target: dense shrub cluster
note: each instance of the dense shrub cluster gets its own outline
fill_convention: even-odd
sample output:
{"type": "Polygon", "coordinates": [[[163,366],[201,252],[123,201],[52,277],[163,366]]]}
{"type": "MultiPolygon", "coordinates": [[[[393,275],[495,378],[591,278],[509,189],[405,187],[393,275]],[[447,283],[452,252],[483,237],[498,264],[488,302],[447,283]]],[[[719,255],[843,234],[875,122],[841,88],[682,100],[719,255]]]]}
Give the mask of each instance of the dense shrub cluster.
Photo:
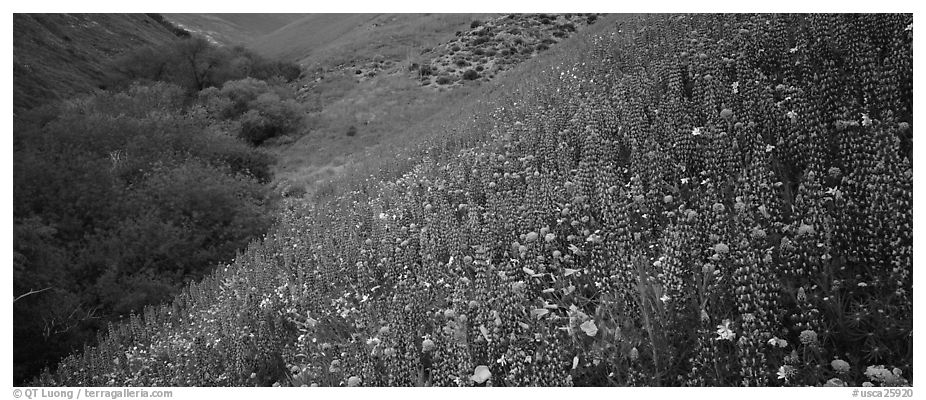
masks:
{"type": "Polygon", "coordinates": [[[111,328],[99,346],[67,359],[35,383],[47,385],[493,385],[817,385],[904,385],[912,380],[912,15],[722,15],[619,17],[612,33],[595,38],[593,50],[577,49],[571,61],[548,69],[487,116],[488,141],[453,152],[430,152],[413,169],[394,181],[369,181],[329,202],[315,206],[292,203],[274,230],[237,259],[168,303],[111,328]]]}
{"type": "Polygon", "coordinates": [[[150,304],[166,301],[189,280],[206,275],[218,262],[230,259],[254,237],[265,232],[270,222],[264,204],[266,195],[262,183],[269,181],[271,158],[238,139],[211,127],[207,120],[185,110],[185,90],[173,85],[159,84],[151,86],[134,86],[122,93],[101,92],[37,112],[40,118],[16,120],[14,130],[13,210],[14,228],[14,295],[21,295],[32,290],[48,289],[14,302],[14,360],[16,381],[38,373],[41,367],[57,360],[88,339],[107,322],[150,304]]]}
{"type": "Polygon", "coordinates": [[[270,138],[296,132],[300,126],[304,112],[298,103],[292,99],[292,95],[278,86],[273,86],[263,81],[251,78],[226,82],[220,89],[209,88],[198,93],[199,100],[205,107],[209,116],[217,120],[231,122],[230,130],[237,131],[241,138],[253,144],[260,144],[270,138]]]}
{"type": "Polygon", "coordinates": [[[458,33],[454,39],[429,52],[430,61],[423,64],[418,71],[418,79],[424,84],[445,85],[482,78],[493,78],[495,74],[527,59],[535,52],[542,52],[548,50],[550,45],[573,34],[580,27],[592,23],[582,14],[549,15],[545,14],[512,14],[484,21],[473,21],[467,31],[458,33]],[[462,67],[473,66],[472,69],[462,67]],[[436,76],[433,80],[430,75],[436,76]]]}
{"type": "Polygon", "coordinates": [[[181,86],[191,93],[211,87],[220,87],[227,81],[251,78],[266,81],[277,78],[289,83],[300,76],[301,68],[296,64],[279,61],[268,60],[240,46],[230,47],[218,47],[199,37],[192,37],[162,45],[142,47],[121,57],[114,62],[110,86],[117,88],[125,87],[134,82],[165,82],[181,86]]]}

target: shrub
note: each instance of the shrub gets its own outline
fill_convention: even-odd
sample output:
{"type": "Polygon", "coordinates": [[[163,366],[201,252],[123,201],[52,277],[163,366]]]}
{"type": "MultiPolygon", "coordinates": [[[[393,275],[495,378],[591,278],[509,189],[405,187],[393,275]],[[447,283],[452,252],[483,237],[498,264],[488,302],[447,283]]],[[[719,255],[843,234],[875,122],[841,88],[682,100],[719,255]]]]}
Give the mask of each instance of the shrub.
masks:
{"type": "Polygon", "coordinates": [[[267,228],[261,182],[269,181],[271,157],[212,126],[201,106],[187,109],[183,88],[161,83],[148,86],[134,85],[124,92],[101,92],[63,102],[50,114],[39,114],[36,121],[19,119],[14,127],[14,290],[17,295],[46,287],[55,288],[18,301],[14,308],[17,381],[94,338],[95,332],[126,313],[166,299],[187,280],[203,275],[217,262],[233,257],[236,250],[267,228]]]}
{"type": "Polygon", "coordinates": [[[478,20],[473,20],[470,25],[470,29],[474,29],[482,25],[482,22],[478,20]]]}
{"type": "Polygon", "coordinates": [[[469,80],[473,80],[478,79],[479,75],[476,70],[471,69],[465,71],[462,75],[463,79],[469,80]]]}
{"type": "Polygon", "coordinates": [[[111,71],[106,87],[125,88],[135,82],[147,83],[160,81],[177,85],[185,89],[191,94],[209,87],[220,86],[226,82],[250,77],[260,80],[271,80],[277,77],[289,83],[302,75],[301,67],[293,63],[268,60],[240,46],[232,47],[216,47],[204,39],[196,37],[165,44],[141,47],[114,60],[111,65],[111,71]]]}
{"type": "Polygon", "coordinates": [[[228,82],[220,89],[207,89],[200,93],[198,100],[214,118],[222,120],[236,121],[240,127],[239,135],[250,143],[259,144],[272,137],[296,132],[301,125],[303,112],[301,107],[295,100],[282,98],[274,88],[265,82],[251,78],[228,82]]]}
{"type": "Polygon", "coordinates": [[[446,85],[451,83],[452,81],[449,76],[443,75],[439,77],[438,77],[436,81],[437,84],[442,85],[446,85]]]}
{"type": "Polygon", "coordinates": [[[432,75],[433,71],[432,65],[428,64],[426,65],[422,65],[419,70],[419,76],[422,77],[426,77],[432,75]]]}

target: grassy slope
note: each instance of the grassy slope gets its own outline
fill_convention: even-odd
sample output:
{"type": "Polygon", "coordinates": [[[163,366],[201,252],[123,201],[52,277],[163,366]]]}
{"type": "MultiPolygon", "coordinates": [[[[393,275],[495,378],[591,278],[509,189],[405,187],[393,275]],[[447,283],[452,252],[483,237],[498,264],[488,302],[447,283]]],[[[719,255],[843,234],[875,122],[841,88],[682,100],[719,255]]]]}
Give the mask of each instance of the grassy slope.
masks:
{"type": "Polygon", "coordinates": [[[318,181],[330,178],[343,172],[345,157],[383,143],[407,139],[409,127],[432,116],[444,114],[462,99],[476,92],[474,86],[448,92],[421,89],[406,73],[408,64],[425,49],[449,40],[458,31],[468,28],[473,19],[485,18],[486,15],[452,14],[323,14],[308,16],[254,42],[249,47],[265,56],[297,61],[308,70],[300,91],[300,99],[308,108],[306,134],[292,144],[269,147],[279,158],[276,174],[278,180],[311,190],[318,181]],[[372,60],[383,61],[387,66],[374,77],[356,76],[354,67],[365,66],[372,60]],[[350,126],[356,126],[358,133],[351,138],[346,134],[350,126]]]}
{"type": "Polygon", "coordinates": [[[216,13],[212,14],[163,14],[168,20],[192,32],[207,37],[213,41],[225,45],[247,44],[260,37],[283,27],[292,22],[303,18],[306,14],[273,14],[269,13],[253,14],[216,13]]]}
{"type": "MultiPolygon", "coordinates": [[[[290,185],[314,192],[320,182],[334,179],[359,166],[368,170],[367,160],[382,157],[390,158],[393,153],[407,147],[410,142],[445,130],[450,116],[464,113],[491,93],[521,79],[525,72],[537,69],[526,65],[501,74],[498,81],[484,82],[473,81],[451,90],[424,88],[408,76],[407,67],[413,62],[429,62],[429,54],[422,53],[455,37],[456,32],[469,29],[473,20],[485,20],[493,15],[446,14],[354,15],[327,14],[306,17],[252,43],[250,47],[264,55],[299,61],[308,71],[298,97],[308,108],[306,134],[290,144],[268,147],[279,157],[275,176],[282,186],[290,185]],[[358,130],[355,136],[346,135],[352,125],[358,130]],[[372,70],[377,73],[370,78],[366,73],[372,70]],[[365,74],[357,75],[356,70],[362,70],[365,74]]],[[[574,40],[566,39],[563,45],[553,45],[553,49],[574,45],[574,40]]],[[[539,60],[556,57],[555,52],[534,57],[539,60]]]]}
{"type": "Polygon", "coordinates": [[[253,42],[250,47],[264,55],[298,62],[310,70],[316,67],[328,68],[362,59],[378,56],[388,59],[404,59],[419,53],[422,48],[431,47],[453,36],[455,32],[468,28],[473,19],[485,18],[484,14],[316,14],[305,17],[253,42]]]}
{"type": "Polygon", "coordinates": [[[31,108],[49,101],[66,98],[97,88],[104,80],[107,60],[122,53],[142,45],[168,42],[177,38],[166,28],[144,14],[13,14],[13,29],[14,58],[13,65],[14,95],[14,111],[31,108]]]}
{"type": "MultiPolygon", "coordinates": [[[[366,147],[341,158],[343,165],[337,168],[330,168],[319,178],[327,178],[317,190],[333,190],[337,192],[347,189],[346,181],[355,182],[373,174],[384,180],[390,180],[402,174],[418,160],[421,152],[440,141],[459,140],[470,142],[478,142],[484,138],[471,138],[472,132],[488,133],[493,127],[484,125],[489,119],[478,117],[489,115],[498,107],[502,107],[513,98],[519,98],[522,87],[531,86],[527,83],[541,78],[545,71],[583,49],[590,50],[589,38],[608,29],[620,15],[605,17],[604,22],[589,26],[580,34],[569,38],[509,70],[500,73],[497,78],[488,82],[472,82],[450,91],[421,90],[422,103],[428,105],[421,109],[420,117],[393,131],[388,136],[366,147]]],[[[391,120],[403,114],[389,114],[391,120]]]]}

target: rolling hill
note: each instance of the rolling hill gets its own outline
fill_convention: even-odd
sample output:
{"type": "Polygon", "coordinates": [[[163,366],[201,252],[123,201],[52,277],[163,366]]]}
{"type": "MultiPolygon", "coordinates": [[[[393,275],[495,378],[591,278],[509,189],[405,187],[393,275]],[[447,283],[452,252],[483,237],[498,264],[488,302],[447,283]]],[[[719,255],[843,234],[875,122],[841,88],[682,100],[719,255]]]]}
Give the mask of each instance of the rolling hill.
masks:
{"type": "Polygon", "coordinates": [[[567,32],[548,28],[567,24],[574,29],[585,30],[586,22],[570,24],[570,18],[537,15],[451,14],[343,14],[323,14],[300,19],[250,44],[251,49],[266,56],[298,61],[306,70],[298,88],[298,97],[308,110],[304,136],[284,139],[267,147],[279,157],[275,174],[280,189],[297,193],[316,191],[319,183],[342,175],[349,164],[355,165],[360,155],[395,147],[402,148],[435,130],[419,128],[426,121],[439,121],[460,112],[461,106],[499,87],[491,81],[508,73],[517,74],[520,66],[534,57],[543,57],[548,44],[555,50],[559,41],[573,42],[567,32]],[[462,77],[465,69],[483,70],[478,79],[469,80],[462,77]]]}
{"type": "Polygon", "coordinates": [[[311,72],[317,67],[328,68],[356,61],[358,57],[370,59],[374,57],[403,60],[417,55],[421,50],[430,48],[451,37],[457,32],[468,28],[473,20],[487,18],[489,14],[315,14],[297,20],[282,28],[251,42],[248,47],[266,56],[298,62],[311,72]]]}
{"type": "Polygon", "coordinates": [[[197,35],[203,36],[215,44],[228,45],[246,45],[257,39],[306,16],[306,14],[276,14],[268,13],[252,14],[248,13],[240,14],[228,13],[172,14],[162,14],[171,22],[197,35]]]}
{"type": "Polygon", "coordinates": [[[14,111],[27,109],[54,100],[63,99],[98,88],[104,81],[108,61],[117,56],[138,46],[166,43],[178,39],[169,28],[147,14],[13,14],[13,67],[14,111]]]}

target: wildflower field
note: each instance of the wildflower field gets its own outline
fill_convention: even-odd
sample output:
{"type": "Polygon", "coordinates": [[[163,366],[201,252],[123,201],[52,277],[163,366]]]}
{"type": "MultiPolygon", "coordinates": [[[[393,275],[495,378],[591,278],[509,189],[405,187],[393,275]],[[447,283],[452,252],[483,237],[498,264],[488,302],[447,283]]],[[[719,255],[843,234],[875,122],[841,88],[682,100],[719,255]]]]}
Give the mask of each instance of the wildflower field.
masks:
{"type": "Polygon", "coordinates": [[[702,15],[612,15],[597,22],[609,25],[519,88],[479,118],[478,131],[452,132],[428,140],[398,179],[373,174],[344,180],[340,193],[314,203],[291,200],[277,225],[263,239],[173,300],[111,327],[98,344],[68,358],[33,382],[38,385],[95,386],[416,386],[601,386],[891,386],[912,384],[912,15],[702,15]]]}

